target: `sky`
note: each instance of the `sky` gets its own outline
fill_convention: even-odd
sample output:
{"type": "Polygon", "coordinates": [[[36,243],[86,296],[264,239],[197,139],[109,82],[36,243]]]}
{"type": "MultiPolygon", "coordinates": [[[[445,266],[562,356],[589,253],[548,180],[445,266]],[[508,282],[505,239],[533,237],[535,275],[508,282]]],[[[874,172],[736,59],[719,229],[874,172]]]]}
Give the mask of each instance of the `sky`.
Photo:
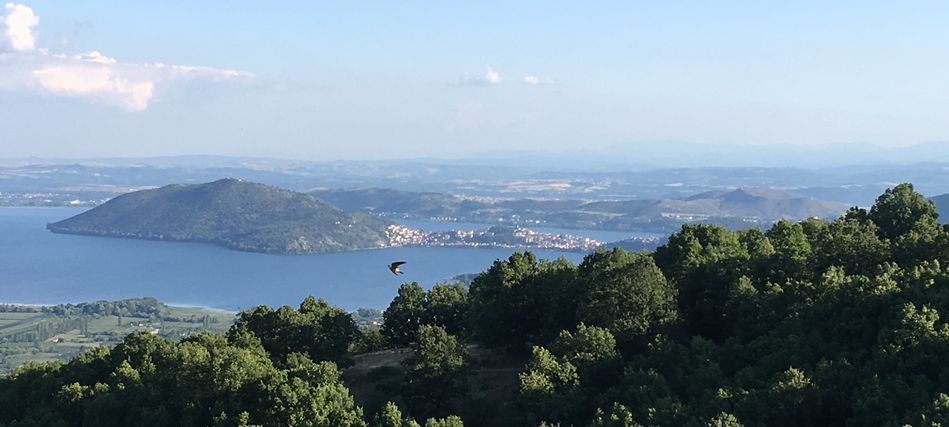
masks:
{"type": "Polygon", "coordinates": [[[949,139],[949,2],[805,1],[785,2],[737,1],[726,2],[410,1],[388,2],[110,1],[17,1],[0,5],[0,157],[133,157],[202,154],[319,160],[465,156],[482,152],[629,148],[678,141],[707,144],[857,144],[896,146],[949,139]]]}

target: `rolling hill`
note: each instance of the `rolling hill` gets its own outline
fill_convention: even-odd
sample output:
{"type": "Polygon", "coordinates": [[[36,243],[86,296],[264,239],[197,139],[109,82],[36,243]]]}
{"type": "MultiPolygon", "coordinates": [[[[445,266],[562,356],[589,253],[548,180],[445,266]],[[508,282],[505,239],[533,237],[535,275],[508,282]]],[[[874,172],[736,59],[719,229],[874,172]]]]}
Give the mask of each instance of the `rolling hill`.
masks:
{"type": "Polygon", "coordinates": [[[330,204],[305,194],[235,179],[224,179],[208,183],[191,185],[177,184],[125,194],[69,219],[46,225],[52,232],[61,233],[181,241],[204,242],[246,251],[286,254],[320,253],[380,247],[387,243],[386,228],[390,223],[366,214],[345,212],[330,204]]]}
{"type": "Polygon", "coordinates": [[[939,219],[941,223],[949,223],[949,194],[942,194],[944,195],[935,196],[930,199],[935,202],[938,214],[939,214],[939,219]]]}
{"type": "Polygon", "coordinates": [[[662,227],[676,229],[681,222],[709,220],[725,223],[745,221],[767,223],[781,218],[795,219],[836,217],[844,212],[848,206],[841,203],[819,200],[792,192],[768,188],[742,188],[725,191],[709,191],[682,198],[592,201],[577,199],[524,199],[472,198],[439,193],[419,193],[373,188],[364,189],[320,190],[308,193],[351,211],[367,211],[419,218],[445,218],[474,222],[495,223],[499,220],[577,228],[595,228],[623,230],[662,227]]]}

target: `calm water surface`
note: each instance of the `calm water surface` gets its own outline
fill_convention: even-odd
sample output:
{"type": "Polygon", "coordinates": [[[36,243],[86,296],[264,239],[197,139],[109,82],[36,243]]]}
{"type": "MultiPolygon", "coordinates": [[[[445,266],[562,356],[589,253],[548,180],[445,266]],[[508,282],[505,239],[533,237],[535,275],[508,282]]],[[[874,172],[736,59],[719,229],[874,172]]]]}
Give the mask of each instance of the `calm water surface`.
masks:
{"type": "MultiPolygon", "coordinates": [[[[45,229],[45,223],[61,220],[82,212],[83,208],[0,208],[0,302],[46,304],[152,296],[169,303],[231,309],[246,308],[261,304],[277,305],[286,304],[295,305],[307,295],[313,295],[348,309],[363,307],[386,308],[402,281],[418,281],[427,287],[458,274],[484,271],[495,259],[509,257],[511,249],[441,248],[394,248],[321,255],[289,256],[239,252],[204,244],[154,241],[54,234],[45,229]],[[398,277],[392,275],[385,267],[394,260],[407,260],[406,274],[398,277]]],[[[539,257],[552,258],[563,256],[575,262],[583,258],[581,253],[534,250],[539,257]]],[[[430,229],[442,223],[416,222],[412,226],[430,229]]]]}

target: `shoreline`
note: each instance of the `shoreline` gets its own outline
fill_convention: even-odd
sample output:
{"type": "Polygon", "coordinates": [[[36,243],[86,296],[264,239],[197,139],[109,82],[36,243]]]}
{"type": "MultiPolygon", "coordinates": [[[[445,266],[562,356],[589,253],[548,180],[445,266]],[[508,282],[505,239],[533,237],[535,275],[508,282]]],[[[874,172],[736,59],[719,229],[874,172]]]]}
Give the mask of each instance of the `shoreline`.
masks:
{"type": "MultiPolygon", "coordinates": [[[[0,306],[10,306],[36,308],[43,308],[54,307],[60,305],[65,305],[69,304],[76,305],[86,303],[91,303],[100,301],[115,302],[119,302],[124,300],[96,300],[94,301],[84,301],[77,303],[72,302],[39,304],[35,303],[27,303],[0,301],[0,306]]],[[[171,308],[200,309],[215,312],[238,315],[241,311],[195,304],[173,303],[168,303],[158,300],[162,304],[171,308]]]]}

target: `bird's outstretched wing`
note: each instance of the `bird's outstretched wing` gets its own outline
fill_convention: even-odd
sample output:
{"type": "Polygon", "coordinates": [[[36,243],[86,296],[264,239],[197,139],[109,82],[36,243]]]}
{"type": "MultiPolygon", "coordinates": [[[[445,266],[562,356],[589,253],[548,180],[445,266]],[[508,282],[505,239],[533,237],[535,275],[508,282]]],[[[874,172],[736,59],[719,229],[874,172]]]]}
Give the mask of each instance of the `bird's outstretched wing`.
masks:
{"type": "Polygon", "coordinates": [[[400,266],[406,263],[407,262],[402,261],[398,261],[390,264],[389,269],[395,275],[403,274],[405,273],[399,270],[399,266],[400,266]]]}

